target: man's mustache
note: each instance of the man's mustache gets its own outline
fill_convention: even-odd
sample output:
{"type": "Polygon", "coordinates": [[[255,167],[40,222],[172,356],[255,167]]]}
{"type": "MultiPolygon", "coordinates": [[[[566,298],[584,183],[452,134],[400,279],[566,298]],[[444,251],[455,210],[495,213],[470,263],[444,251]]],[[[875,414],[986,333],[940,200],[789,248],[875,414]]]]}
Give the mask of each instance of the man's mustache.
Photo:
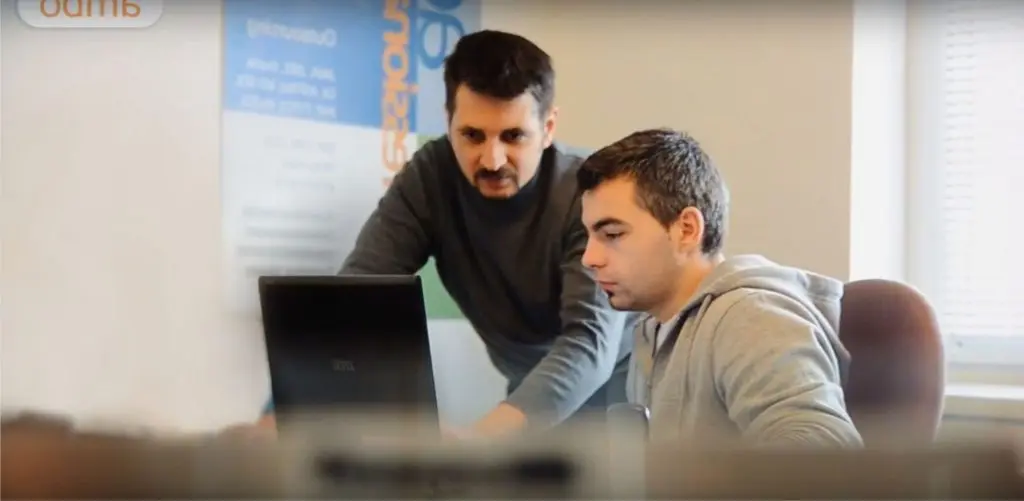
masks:
{"type": "Polygon", "coordinates": [[[475,176],[476,180],[497,181],[495,180],[514,179],[516,176],[516,172],[512,169],[508,167],[502,167],[496,170],[484,169],[478,170],[475,176]]]}

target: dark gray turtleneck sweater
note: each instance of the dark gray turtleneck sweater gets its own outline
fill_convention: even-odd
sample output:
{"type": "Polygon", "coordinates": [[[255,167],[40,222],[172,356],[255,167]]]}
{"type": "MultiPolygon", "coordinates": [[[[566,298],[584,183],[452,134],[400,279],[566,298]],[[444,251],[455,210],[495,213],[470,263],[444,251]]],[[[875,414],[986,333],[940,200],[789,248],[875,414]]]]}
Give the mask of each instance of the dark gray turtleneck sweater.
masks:
{"type": "MultiPolygon", "coordinates": [[[[615,373],[614,384],[624,386],[625,366],[633,341],[627,333],[636,317],[615,311],[580,261],[588,238],[581,222],[575,173],[582,159],[551,147],[545,152],[538,173],[516,196],[506,200],[486,199],[462,176],[447,136],[425,144],[399,173],[360,232],[355,247],[342,266],[342,274],[415,274],[433,257],[443,284],[486,345],[493,363],[510,382],[507,402],[525,412],[532,425],[550,425],[563,420],[587,402],[615,373]]],[[[611,399],[618,402],[623,389],[610,389],[611,399]]]]}

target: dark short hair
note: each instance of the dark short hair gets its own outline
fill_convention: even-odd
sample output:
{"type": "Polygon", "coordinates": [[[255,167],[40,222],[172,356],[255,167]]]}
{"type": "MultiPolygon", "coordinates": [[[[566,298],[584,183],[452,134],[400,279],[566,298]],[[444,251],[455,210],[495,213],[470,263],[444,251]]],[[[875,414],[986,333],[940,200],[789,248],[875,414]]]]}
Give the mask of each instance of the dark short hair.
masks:
{"type": "Polygon", "coordinates": [[[444,76],[446,91],[446,108],[450,115],[454,110],[456,92],[461,85],[465,85],[474,92],[497,99],[508,100],[514,99],[526,92],[530,93],[538,103],[538,111],[543,115],[549,111],[554,101],[554,86],[555,74],[550,56],[531,41],[519,35],[495,30],[482,30],[460,38],[451,54],[445,59],[444,76]]]}
{"type": "Polygon", "coordinates": [[[660,128],[635,132],[597,151],[587,158],[577,172],[578,187],[583,192],[592,190],[605,182],[621,178],[631,179],[635,182],[640,205],[644,208],[666,228],[676,220],[685,208],[692,207],[700,210],[706,222],[701,250],[708,255],[718,253],[723,247],[729,200],[728,191],[718,169],[696,140],[687,134],[669,129],[660,128]]]}

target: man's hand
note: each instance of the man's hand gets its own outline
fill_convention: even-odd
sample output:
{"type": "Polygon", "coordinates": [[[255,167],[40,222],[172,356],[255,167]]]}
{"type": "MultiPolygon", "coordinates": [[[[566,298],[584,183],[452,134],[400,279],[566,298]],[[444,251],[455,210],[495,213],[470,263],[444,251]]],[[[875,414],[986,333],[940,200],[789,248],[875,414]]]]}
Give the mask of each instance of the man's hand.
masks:
{"type": "Polygon", "coordinates": [[[473,427],[474,434],[479,436],[494,437],[498,437],[516,433],[521,431],[527,426],[527,418],[525,414],[517,408],[509,404],[502,402],[493,410],[477,422],[473,427]]]}
{"type": "Polygon", "coordinates": [[[455,427],[441,424],[442,439],[462,441],[478,439],[499,438],[515,434],[525,428],[527,420],[525,414],[514,406],[503,402],[469,428],[455,427]]]}
{"type": "Polygon", "coordinates": [[[247,423],[231,426],[220,432],[220,436],[227,438],[262,439],[276,438],[277,433],[275,416],[271,414],[263,415],[256,423],[247,423]]]}

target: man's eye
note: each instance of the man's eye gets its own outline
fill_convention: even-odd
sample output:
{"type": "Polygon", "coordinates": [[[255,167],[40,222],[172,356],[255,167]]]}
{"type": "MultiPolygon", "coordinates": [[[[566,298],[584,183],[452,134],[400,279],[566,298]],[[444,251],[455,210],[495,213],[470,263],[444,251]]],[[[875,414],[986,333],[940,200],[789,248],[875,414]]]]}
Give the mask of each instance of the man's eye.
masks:
{"type": "Polygon", "coordinates": [[[502,133],[502,139],[504,142],[511,143],[517,142],[523,139],[526,135],[521,131],[507,131],[502,133]]]}
{"type": "Polygon", "coordinates": [[[478,143],[483,141],[483,135],[480,131],[466,130],[468,131],[463,131],[462,135],[468,140],[472,142],[478,143]]]}

